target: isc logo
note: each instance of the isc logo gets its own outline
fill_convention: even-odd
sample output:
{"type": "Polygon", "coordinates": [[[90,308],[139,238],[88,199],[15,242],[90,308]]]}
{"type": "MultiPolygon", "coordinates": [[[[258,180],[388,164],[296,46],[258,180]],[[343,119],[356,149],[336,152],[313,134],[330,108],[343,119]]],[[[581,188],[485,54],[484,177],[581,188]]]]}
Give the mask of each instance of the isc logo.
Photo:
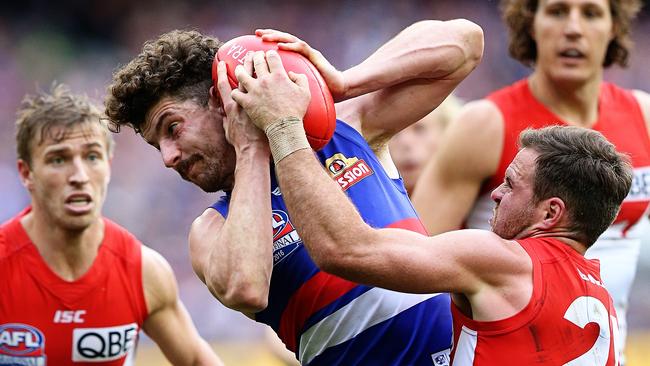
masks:
{"type": "Polygon", "coordinates": [[[75,310],[77,311],[69,310],[56,310],[54,317],[54,323],[83,323],[84,321],[83,317],[86,313],[86,310],[75,310]]]}
{"type": "Polygon", "coordinates": [[[91,362],[108,361],[118,359],[132,352],[136,344],[138,332],[138,327],[136,323],[132,323],[125,325],[112,327],[96,328],[78,328],[73,330],[73,361],[78,362],[91,362]]]}

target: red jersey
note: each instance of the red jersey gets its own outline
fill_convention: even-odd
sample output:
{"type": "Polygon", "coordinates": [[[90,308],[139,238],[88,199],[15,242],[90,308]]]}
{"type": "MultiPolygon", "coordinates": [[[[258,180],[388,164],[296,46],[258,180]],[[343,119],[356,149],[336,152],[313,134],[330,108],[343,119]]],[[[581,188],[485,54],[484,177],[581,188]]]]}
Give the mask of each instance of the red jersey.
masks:
{"type": "MultiPolygon", "coordinates": [[[[626,316],[629,294],[635,274],[642,238],[650,234],[650,225],[645,217],[650,203],[650,141],[643,113],[639,104],[632,92],[618,87],[613,84],[605,82],[601,84],[598,100],[598,119],[591,128],[600,132],[621,152],[629,155],[634,169],[634,176],[630,192],[623,202],[619,213],[615,221],[599,238],[586,253],[585,257],[599,259],[601,264],[601,277],[615,302],[621,334],[620,341],[624,344],[627,331],[626,316]]],[[[488,221],[492,214],[494,204],[489,193],[503,181],[505,170],[518,151],[518,135],[527,127],[539,128],[551,125],[568,125],[568,123],[557,116],[535,98],[529,87],[528,81],[524,79],[493,93],[486,98],[495,104],[501,113],[504,125],[503,147],[497,172],[481,187],[480,195],[466,220],[465,226],[469,228],[490,229],[488,221]]]]}
{"type": "Polygon", "coordinates": [[[139,331],[148,313],[144,296],[142,281],[141,243],[124,229],[109,220],[104,219],[105,227],[104,237],[92,266],[81,278],[71,282],[62,279],[50,269],[20,223],[20,218],[29,212],[30,207],[0,226],[0,277],[2,281],[0,300],[0,365],[94,365],[127,365],[132,364],[139,331]]]}
{"type": "Polygon", "coordinates": [[[531,298],[526,307],[515,315],[502,320],[489,322],[474,321],[466,316],[452,303],[452,310],[454,325],[454,348],[452,352],[453,365],[499,366],[512,365],[580,365],[613,366],[618,365],[618,353],[614,346],[618,334],[617,319],[611,298],[601,282],[598,261],[586,259],[570,247],[557,240],[549,238],[529,238],[518,241],[531,258],[533,266],[533,289],[531,298]]]}
{"type": "MultiPolygon", "coordinates": [[[[623,202],[620,212],[613,225],[601,237],[616,239],[627,237],[627,231],[641,219],[650,202],[650,141],[644,117],[637,100],[630,91],[618,87],[613,84],[604,82],[601,86],[598,103],[598,119],[591,128],[602,133],[621,152],[629,155],[634,169],[634,178],[630,193],[623,202]]],[[[518,151],[518,136],[525,128],[540,128],[552,125],[568,125],[568,123],[557,116],[535,98],[530,90],[527,78],[491,94],[486,98],[497,106],[501,113],[504,121],[504,136],[502,153],[497,171],[481,188],[481,196],[469,216],[467,222],[467,228],[488,228],[488,220],[491,216],[493,203],[489,196],[490,192],[502,183],[506,169],[518,151]]]]}

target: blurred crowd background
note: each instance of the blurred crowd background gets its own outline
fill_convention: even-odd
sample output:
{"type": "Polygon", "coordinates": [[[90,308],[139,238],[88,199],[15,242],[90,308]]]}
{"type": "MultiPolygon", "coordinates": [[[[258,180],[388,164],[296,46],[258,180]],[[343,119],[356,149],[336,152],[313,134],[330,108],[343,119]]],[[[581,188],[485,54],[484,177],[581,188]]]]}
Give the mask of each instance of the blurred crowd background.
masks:
{"type": "MultiPolygon", "coordinates": [[[[510,58],[507,51],[507,34],[499,16],[497,0],[439,0],[417,1],[371,0],[328,1],[200,0],[193,1],[133,0],[82,1],[78,0],[24,0],[4,3],[0,8],[0,222],[8,219],[28,203],[28,196],[19,182],[15,165],[14,128],[15,112],[24,94],[47,88],[55,81],[67,83],[76,92],[84,92],[101,103],[114,69],[137,55],[144,41],[175,28],[196,29],[225,41],[239,35],[250,34],[257,28],[275,28],[295,34],[323,53],[336,68],[343,70],[361,61],[407,25],[422,19],[438,19],[467,18],[482,26],[485,33],[485,54],[481,65],[458,87],[456,94],[465,101],[481,98],[494,89],[510,83],[528,74],[529,70],[510,58]]],[[[207,194],[179,178],[175,172],[165,169],[156,150],[145,144],[128,128],[116,136],[117,146],[105,214],[127,228],[144,242],[164,255],[174,268],[180,287],[180,293],[203,337],[216,342],[256,341],[262,338],[263,330],[261,326],[220,305],[194,275],[189,264],[186,237],[192,220],[217,198],[219,194],[207,194]]],[[[614,68],[606,72],[606,79],[628,88],[637,88],[650,91],[650,3],[646,5],[633,27],[635,46],[628,69],[614,68]]],[[[628,314],[632,335],[650,331],[650,237],[642,249],[641,259],[628,314]]]]}

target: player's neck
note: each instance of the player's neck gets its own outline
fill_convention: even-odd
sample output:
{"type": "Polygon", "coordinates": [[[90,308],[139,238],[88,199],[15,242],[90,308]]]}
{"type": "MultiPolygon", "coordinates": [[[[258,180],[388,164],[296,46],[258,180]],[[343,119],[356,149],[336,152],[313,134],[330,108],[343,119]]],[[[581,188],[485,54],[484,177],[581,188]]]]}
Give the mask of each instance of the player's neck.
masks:
{"type": "Polygon", "coordinates": [[[536,99],[556,115],[569,124],[584,127],[592,127],[598,119],[598,105],[600,90],[600,86],[602,81],[601,77],[591,79],[582,83],[573,82],[559,83],[553,80],[547,75],[537,69],[530,77],[528,81],[531,92],[536,99]]]}
{"type": "Polygon", "coordinates": [[[567,245],[580,254],[584,255],[586,251],[587,247],[577,239],[576,235],[573,231],[566,229],[559,228],[555,230],[549,231],[543,231],[532,233],[529,237],[540,238],[552,238],[557,240],[567,245]]]}
{"type": "Polygon", "coordinates": [[[99,219],[83,230],[67,230],[53,223],[36,208],[21,219],[21,224],[36,247],[39,253],[50,269],[63,279],[67,281],[72,281],[78,279],[90,269],[97,255],[99,247],[104,237],[104,225],[103,220],[99,219]]]}

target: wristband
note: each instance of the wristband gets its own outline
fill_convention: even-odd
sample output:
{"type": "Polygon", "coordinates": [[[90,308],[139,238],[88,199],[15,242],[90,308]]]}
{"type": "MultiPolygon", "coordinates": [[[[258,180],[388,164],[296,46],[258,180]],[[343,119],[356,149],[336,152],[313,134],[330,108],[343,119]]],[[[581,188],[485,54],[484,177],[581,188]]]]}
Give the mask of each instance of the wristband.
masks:
{"type": "Polygon", "coordinates": [[[277,164],[287,156],[299,150],[311,148],[307,140],[302,120],[296,117],[285,117],[267,126],[264,131],[268,138],[271,151],[275,164],[277,164]]]}

